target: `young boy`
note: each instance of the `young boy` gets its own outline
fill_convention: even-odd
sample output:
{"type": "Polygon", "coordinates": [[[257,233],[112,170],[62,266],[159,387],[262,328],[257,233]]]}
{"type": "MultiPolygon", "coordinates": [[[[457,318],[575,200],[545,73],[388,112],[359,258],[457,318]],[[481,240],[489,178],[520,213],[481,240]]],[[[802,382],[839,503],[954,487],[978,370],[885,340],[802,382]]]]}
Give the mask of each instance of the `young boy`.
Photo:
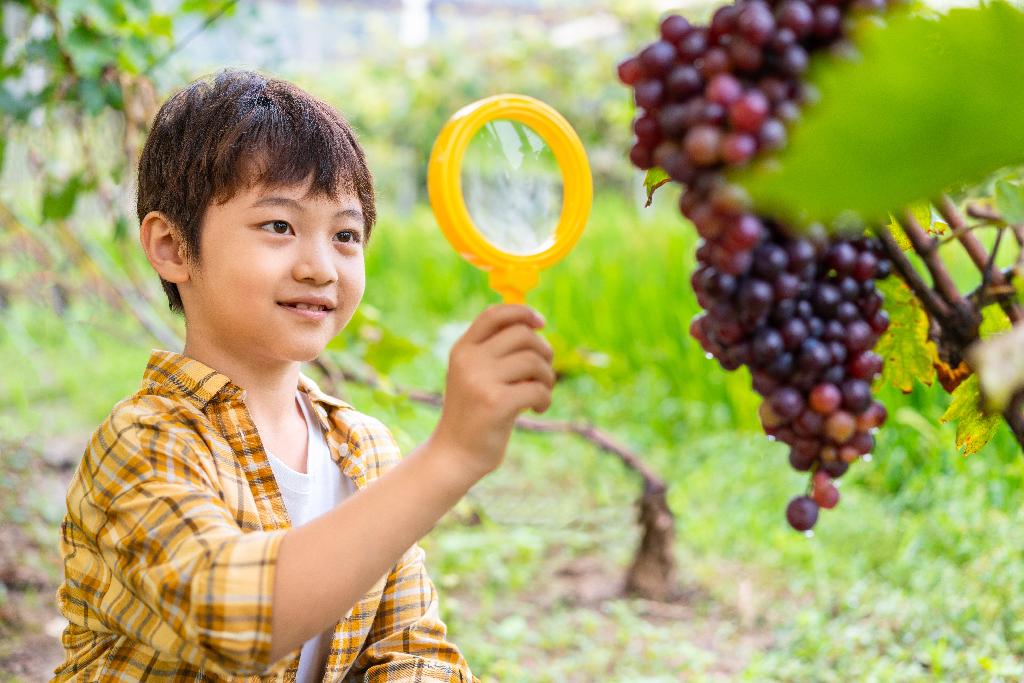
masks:
{"type": "Polygon", "coordinates": [[[323,392],[300,371],[348,323],[364,292],[364,252],[375,220],[374,193],[362,151],[348,125],[332,108],[289,83],[242,71],[226,71],[174,94],[160,109],[139,162],[138,197],[141,243],[175,310],[186,316],[184,353],[153,350],[138,392],[118,403],[93,435],[69,490],[61,537],[66,577],[56,596],[69,624],[62,636],[67,660],[54,671],[56,681],[475,681],[458,647],[446,641],[436,593],[416,542],[482,477],[500,466],[517,413],[548,409],[554,378],[551,347],[536,333],[544,321],[526,306],[496,305],[482,312],[451,350],[442,415],[429,439],[403,458],[386,426],[323,392]]]}

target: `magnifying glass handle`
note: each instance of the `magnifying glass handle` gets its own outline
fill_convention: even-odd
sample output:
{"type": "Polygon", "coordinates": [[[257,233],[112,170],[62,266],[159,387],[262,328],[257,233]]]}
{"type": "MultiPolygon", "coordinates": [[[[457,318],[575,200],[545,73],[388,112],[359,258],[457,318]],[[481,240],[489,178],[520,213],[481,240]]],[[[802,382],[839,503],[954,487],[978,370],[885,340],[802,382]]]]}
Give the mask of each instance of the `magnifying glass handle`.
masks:
{"type": "Polygon", "coordinates": [[[539,279],[539,270],[534,268],[526,268],[514,270],[500,269],[496,268],[489,271],[489,284],[491,288],[502,296],[504,303],[515,303],[520,304],[525,302],[525,293],[537,286],[539,279]]]}

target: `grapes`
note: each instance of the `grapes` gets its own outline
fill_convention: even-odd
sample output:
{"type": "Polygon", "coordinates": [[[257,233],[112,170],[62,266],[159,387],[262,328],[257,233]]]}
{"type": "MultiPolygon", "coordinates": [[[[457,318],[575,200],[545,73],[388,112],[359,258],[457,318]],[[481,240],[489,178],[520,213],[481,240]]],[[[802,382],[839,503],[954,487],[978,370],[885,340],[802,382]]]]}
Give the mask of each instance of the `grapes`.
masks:
{"type": "Polygon", "coordinates": [[[853,50],[845,35],[844,19],[851,12],[880,13],[897,0],[742,0],[715,9],[709,26],[696,26],[673,14],[661,21],[658,38],[617,66],[618,79],[631,88],[638,111],[632,125],[636,138],[628,156],[641,170],[658,166],[683,187],[678,208],[700,234],[691,286],[704,313],[690,323],[690,334],[726,371],[748,365],[754,390],[763,397],[758,416],[767,435],[789,446],[789,463],[794,469],[811,474],[811,490],[791,500],[785,516],[798,531],[813,528],[821,508],[834,508],[840,496],[833,482],[847,471],[850,463],[872,452],[875,432],[887,419],[886,409],[871,396],[870,383],[883,369],[883,359],[871,351],[890,323],[874,281],[887,277],[893,268],[876,241],[865,236],[832,236],[823,224],[811,224],[801,234],[773,216],[760,213],[740,187],[729,181],[728,171],[785,148],[789,126],[801,119],[801,107],[817,100],[817,90],[801,80],[813,53],[853,50]]]}

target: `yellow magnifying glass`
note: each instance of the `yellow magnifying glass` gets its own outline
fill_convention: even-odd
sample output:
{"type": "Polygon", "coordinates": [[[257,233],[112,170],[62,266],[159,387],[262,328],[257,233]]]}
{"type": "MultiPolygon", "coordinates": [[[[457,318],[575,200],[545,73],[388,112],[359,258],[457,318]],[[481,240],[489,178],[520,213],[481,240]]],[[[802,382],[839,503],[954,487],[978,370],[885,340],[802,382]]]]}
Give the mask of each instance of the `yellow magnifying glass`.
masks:
{"type": "Polygon", "coordinates": [[[516,94],[500,94],[473,102],[456,112],[442,129],[433,147],[428,168],[428,190],[431,206],[444,235],[460,255],[489,274],[489,285],[508,303],[523,303],[527,292],[537,285],[540,271],[560,261],[577,242],[585,226],[592,203],[592,178],[585,151],[575,131],[559,112],[535,98],[516,94]]]}

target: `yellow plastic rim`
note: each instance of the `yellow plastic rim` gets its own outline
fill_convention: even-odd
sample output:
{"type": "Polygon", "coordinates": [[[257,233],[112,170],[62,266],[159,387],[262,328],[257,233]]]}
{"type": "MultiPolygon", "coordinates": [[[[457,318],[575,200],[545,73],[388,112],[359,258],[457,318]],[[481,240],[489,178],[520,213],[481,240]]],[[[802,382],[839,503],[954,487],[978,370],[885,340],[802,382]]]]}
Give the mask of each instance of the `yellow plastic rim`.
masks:
{"type": "Polygon", "coordinates": [[[442,231],[456,250],[471,263],[491,273],[490,284],[509,302],[522,302],[526,292],[537,284],[539,271],[560,261],[574,246],[586,225],[592,202],[592,177],[583,145],[567,120],[552,107],[532,97],[515,94],[501,94],[479,100],[462,108],[449,119],[434,143],[428,168],[428,193],[431,205],[442,231]],[[562,176],[563,194],[562,208],[551,247],[535,254],[521,255],[506,253],[489,242],[473,221],[462,194],[461,169],[465,154],[474,135],[486,123],[500,119],[510,119],[528,126],[541,136],[554,154],[562,176]]]}

